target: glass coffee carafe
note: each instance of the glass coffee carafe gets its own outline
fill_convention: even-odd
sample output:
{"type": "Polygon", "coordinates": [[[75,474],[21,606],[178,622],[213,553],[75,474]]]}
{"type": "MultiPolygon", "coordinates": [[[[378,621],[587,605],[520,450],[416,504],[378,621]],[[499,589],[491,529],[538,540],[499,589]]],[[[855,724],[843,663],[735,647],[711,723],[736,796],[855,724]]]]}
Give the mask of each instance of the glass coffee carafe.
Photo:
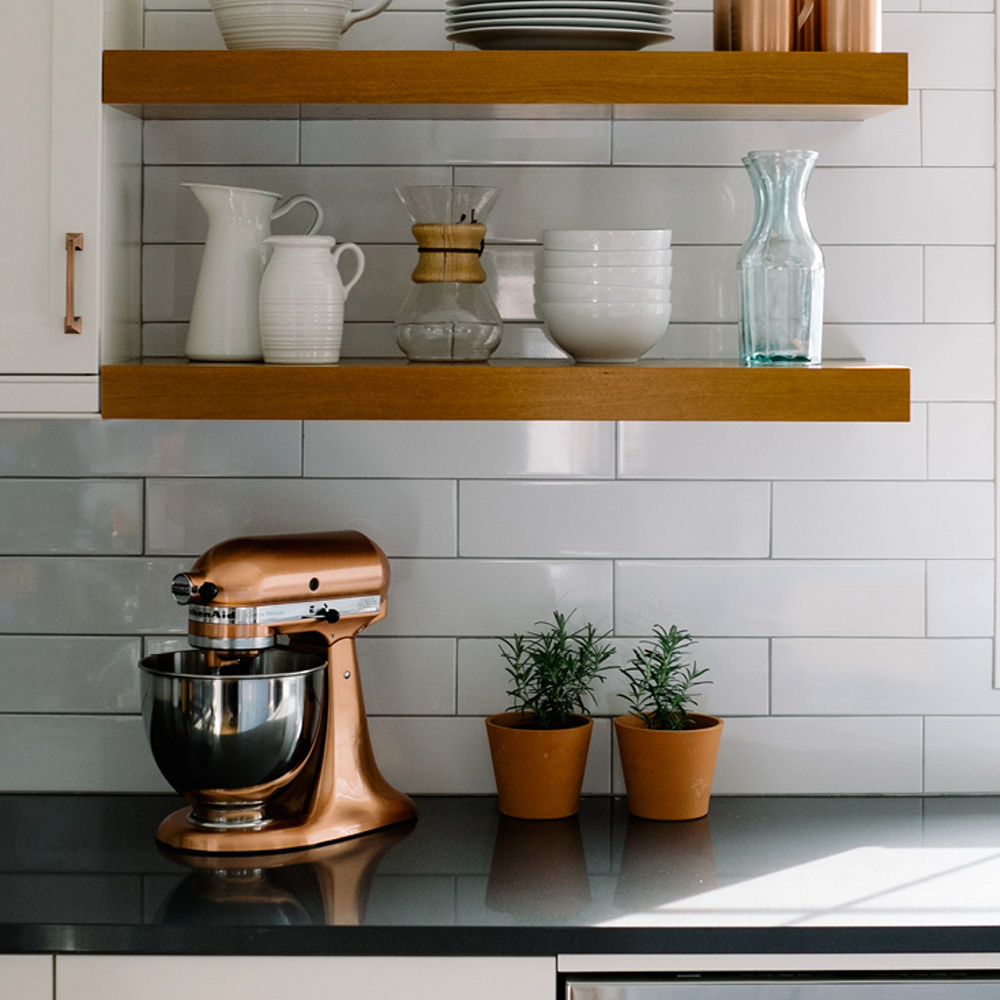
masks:
{"type": "Polygon", "coordinates": [[[396,317],[397,344],[410,361],[486,361],[499,344],[503,326],[498,310],[483,285],[487,277],[480,261],[485,241],[485,220],[498,195],[500,189],[469,186],[414,186],[395,189],[413,220],[412,232],[419,246],[420,259],[411,276],[414,286],[396,317]]]}

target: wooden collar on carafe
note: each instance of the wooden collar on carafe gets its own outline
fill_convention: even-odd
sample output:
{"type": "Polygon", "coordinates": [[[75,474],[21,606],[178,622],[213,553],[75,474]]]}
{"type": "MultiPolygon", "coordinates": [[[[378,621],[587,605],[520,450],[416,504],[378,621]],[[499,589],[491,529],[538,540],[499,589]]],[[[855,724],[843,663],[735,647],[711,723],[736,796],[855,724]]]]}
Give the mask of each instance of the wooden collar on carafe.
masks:
{"type": "Polygon", "coordinates": [[[487,279],[480,261],[487,227],[480,223],[435,224],[418,223],[411,228],[419,247],[419,261],[411,276],[412,281],[419,283],[448,282],[481,283],[487,279]]]}

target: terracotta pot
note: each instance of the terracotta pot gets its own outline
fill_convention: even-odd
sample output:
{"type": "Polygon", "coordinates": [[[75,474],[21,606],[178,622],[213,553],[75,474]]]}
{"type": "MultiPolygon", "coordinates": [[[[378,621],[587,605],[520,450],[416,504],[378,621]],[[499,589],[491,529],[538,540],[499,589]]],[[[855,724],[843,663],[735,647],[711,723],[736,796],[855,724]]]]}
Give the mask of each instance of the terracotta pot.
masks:
{"type": "Polygon", "coordinates": [[[723,721],[713,716],[689,713],[697,727],[683,730],[657,730],[647,728],[642,720],[633,715],[615,717],[614,722],[628,798],[629,811],[637,817],[658,820],[689,820],[707,815],[723,721]]]}
{"type": "Polygon", "coordinates": [[[544,730],[530,728],[531,713],[508,712],[490,716],[485,720],[500,808],[505,815],[523,819],[558,819],[577,814],[583,779],[594,720],[581,715],[570,715],[574,724],[569,728],[544,730]]]}

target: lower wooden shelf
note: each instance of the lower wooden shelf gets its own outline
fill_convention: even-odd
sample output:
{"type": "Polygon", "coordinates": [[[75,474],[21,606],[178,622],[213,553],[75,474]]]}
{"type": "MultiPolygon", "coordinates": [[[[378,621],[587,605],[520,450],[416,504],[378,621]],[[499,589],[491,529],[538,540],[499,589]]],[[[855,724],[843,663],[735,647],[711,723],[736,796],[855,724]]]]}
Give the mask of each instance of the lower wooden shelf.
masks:
{"type": "Polygon", "coordinates": [[[735,362],[689,361],[647,361],[625,365],[578,365],[561,361],[496,361],[484,364],[415,364],[400,360],[349,359],[332,366],[296,366],[199,363],[167,359],[105,365],[101,372],[101,413],[106,419],[485,420],[701,420],[756,421],[909,421],[909,368],[848,362],[831,363],[815,368],[746,368],[735,362]]]}

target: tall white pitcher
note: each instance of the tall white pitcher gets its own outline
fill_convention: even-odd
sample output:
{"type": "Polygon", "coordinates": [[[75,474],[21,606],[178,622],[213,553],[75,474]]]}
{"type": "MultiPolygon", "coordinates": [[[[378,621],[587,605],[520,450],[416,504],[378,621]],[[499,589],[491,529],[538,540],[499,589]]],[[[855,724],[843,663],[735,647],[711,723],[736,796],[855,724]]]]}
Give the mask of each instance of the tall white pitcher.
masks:
{"type": "Polygon", "coordinates": [[[268,250],[264,242],[271,234],[271,222],[304,201],[313,207],[316,217],[307,234],[314,234],[323,223],[322,206],[306,195],[295,195],[278,204],[281,195],[271,192],[213,184],[185,183],[206,211],[209,222],[203,257],[196,288],[185,349],[187,358],[198,361],[256,361],[262,358],[258,313],[258,297],[261,278],[267,261],[268,250]]]}

